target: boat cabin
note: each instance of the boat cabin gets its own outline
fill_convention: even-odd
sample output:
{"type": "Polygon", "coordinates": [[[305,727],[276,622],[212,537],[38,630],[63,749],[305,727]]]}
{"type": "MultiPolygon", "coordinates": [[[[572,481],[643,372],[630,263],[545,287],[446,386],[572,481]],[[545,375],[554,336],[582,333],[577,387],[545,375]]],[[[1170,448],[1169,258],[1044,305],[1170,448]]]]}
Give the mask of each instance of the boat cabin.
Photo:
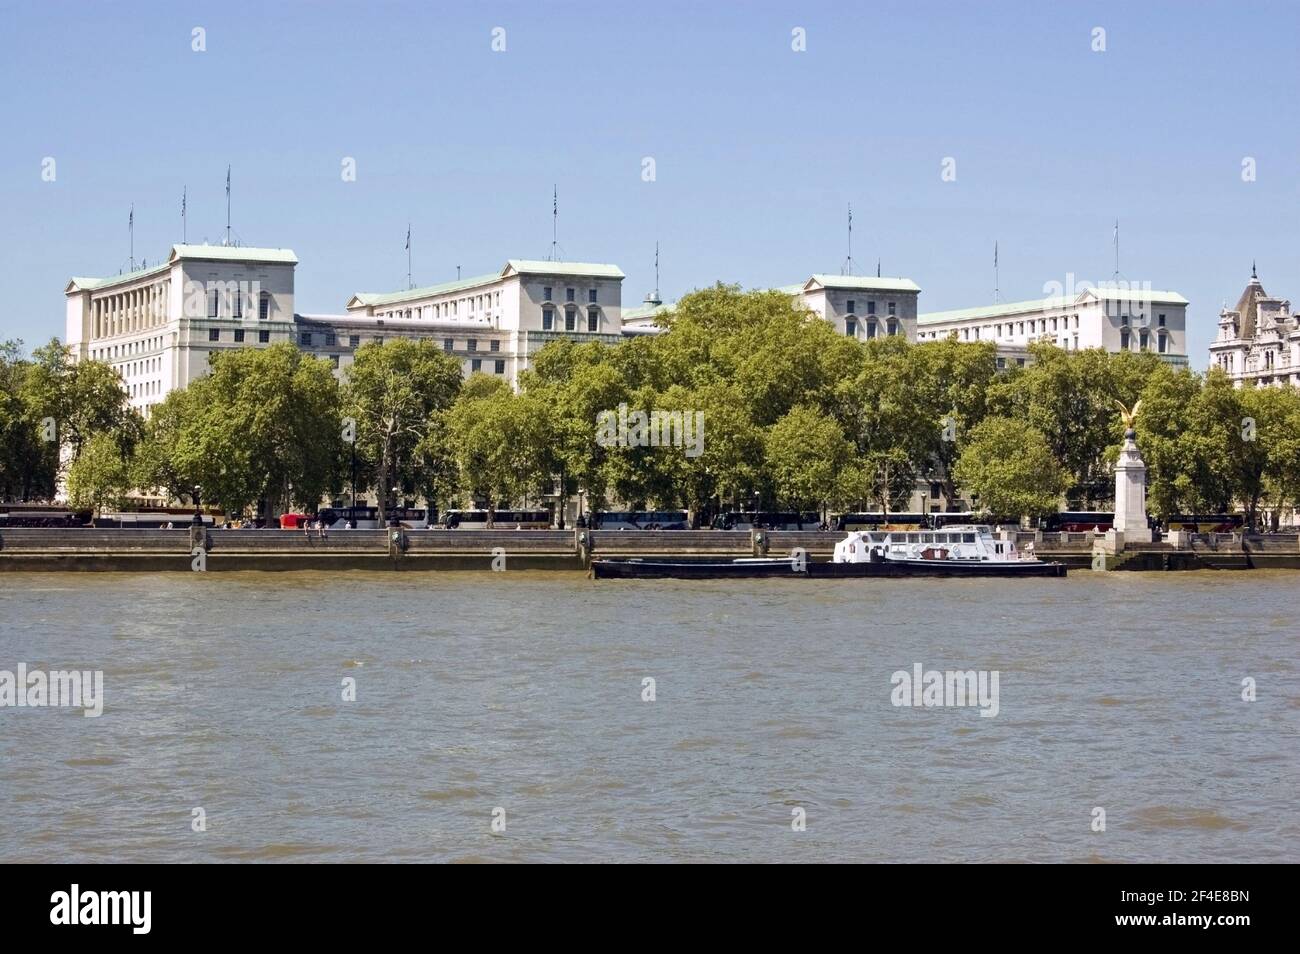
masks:
{"type": "Polygon", "coordinates": [[[987,525],[957,525],[936,530],[894,531],[889,532],[853,531],[835,546],[833,562],[848,563],[896,560],[1009,562],[1034,559],[1033,554],[1017,550],[1014,542],[995,538],[993,528],[987,525]]]}

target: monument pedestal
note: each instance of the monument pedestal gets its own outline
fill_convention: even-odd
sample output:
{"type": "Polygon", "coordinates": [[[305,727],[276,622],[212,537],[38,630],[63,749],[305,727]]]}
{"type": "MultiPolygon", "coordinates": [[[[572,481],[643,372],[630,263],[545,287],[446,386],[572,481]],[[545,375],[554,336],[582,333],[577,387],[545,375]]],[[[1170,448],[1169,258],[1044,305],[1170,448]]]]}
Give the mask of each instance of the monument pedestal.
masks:
{"type": "Polygon", "coordinates": [[[1149,526],[1145,505],[1145,466],[1135,442],[1135,431],[1131,427],[1125,431],[1124,443],[1115,467],[1115,513],[1113,529],[1107,533],[1107,548],[1114,547],[1114,552],[1121,551],[1127,545],[1152,542],[1152,533],[1149,526]]]}

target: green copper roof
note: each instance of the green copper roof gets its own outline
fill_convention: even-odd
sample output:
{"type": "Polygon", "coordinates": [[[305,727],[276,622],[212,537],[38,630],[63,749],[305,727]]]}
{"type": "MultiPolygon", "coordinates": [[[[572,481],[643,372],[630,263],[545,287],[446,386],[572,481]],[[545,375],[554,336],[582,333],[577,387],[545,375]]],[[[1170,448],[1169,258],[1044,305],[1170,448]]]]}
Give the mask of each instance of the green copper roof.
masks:
{"type": "Polygon", "coordinates": [[[290,264],[298,264],[298,259],[291,249],[217,245],[178,244],[173,246],[169,261],[180,259],[194,259],[216,261],[245,261],[290,264]]]}
{"type": "Polygon", "coordinates": [[[177,244],[172,246],[167,261],[151,267],[113,276],[100,278],[84,277],[73,277],[65,290],[69,294],[78,291],[97,290],[163,273],[179,260],[227,261],[284,264],[296,264],[298,260],[293,250],[236,246],[177,244]]]}
{"type": "MultiPolygon", "coordinates": [[[[870,276],[854,276],[822,274],[812,274],[810,281],[829,289],[845,290],[921,292],[919,286],[909,279],[901,278],[889,278],[870,276]]],[[[809,283],[804,283],[804,288],[809,283]]]]}
{"type": "Polygon", "coordinates": [[[519,274],[553,275],[558,278],[569,277],[600,277],[623,279],[625,274],[616,266],[603,264],[512,259],[507,261],[500,272],[391,293],[356,293],[349,303],[349,307],[364,306],[381,306],[420,299],[473,288],[499,281],[510,272],[519,274]]]}
{"type": "Polygon", "coordinates": [[[75,291],[90,291],[113,285],[127,283],[167,271],[171,267],[168,262],[151,267],[104,278],[80,277],[72,277],[65,291],[70,294],[75,291]]]}
{"type": "Polygon", "coordinates": [[[623,323],[647,318],[672,309],[676,303],[661,303],[657,305],[644,305],[623,309],[621,313],[621,319],[623,323]]]}
{"type": "Polygon", "coordinates": [[[415,300],[486,285],[499,280],[500,273],[494,273],[391,293],[356,293],[348,305],[380,306],[415,300]]]}
{"type": "Polygon", "coordinates": [[[511,269],[521,274],[533,274],[562,276],[601,277],[622,279],[626,276],[617,266],[608,264],[511,259],[507,261],[504,271],[511,269]]]}
{"type": "Polygon", "coordinates": [[[1034,313],[1053,308],[1070,307],[1089,297],[1110,301],[1125,301],[1176,306],[1186,306],[1189,302],[1176,292],[1108,287],[1089,287],[1074,297],[1056,296],[939,312],[926,313],[918,315],[918,325],[922,325],[955,321],[988,319],[1034,313]]]}

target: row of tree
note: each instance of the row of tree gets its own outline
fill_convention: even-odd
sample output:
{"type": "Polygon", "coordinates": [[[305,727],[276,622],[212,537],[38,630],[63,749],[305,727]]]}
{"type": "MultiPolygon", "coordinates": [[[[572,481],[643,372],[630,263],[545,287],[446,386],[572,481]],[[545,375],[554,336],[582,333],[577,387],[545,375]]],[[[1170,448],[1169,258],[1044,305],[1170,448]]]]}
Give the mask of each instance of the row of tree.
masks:
{"type": "Polygon", "coordinates": [[[1077,509],[1105,509],[1113,493],[1111,470],[1123,435],[1116,401],[1130,406],[1142,398],[1137,437],[1149,467],[1149,508],[1158,515],[1245,509],[1251,518],[1295,505],[1300,495],[1300,398],[1292,388],[1235,389],[1224,375],[1171,368],[1152,353],[1065,352],[1047,343],[1032,345],[1029,365],[999,370],[994,345],[947,340],[916,345],[894,336],[859,343],[800,310],[786,294],[720,285],[687,295],[663,319],[665,334],[631,338],[616,346],[558,341],[537,352],[516,393],[500,378],[479,374],[462,381],[459,363],[431,342],[400,339],[361,346],[342,384],[329,364],[285,345],[215,354],[210,374],[167,396],[146,422],[127,409],[122,384],[110,367],[94,362],[71,363],[57,341],[24,359],[13,344],[0,351],[0,494],[27,499],[51,494],[62,456],[70,494],[80,506],[103,506],[135,487],[161,488],[178,500],[201,496],[231,512],[311,507],[357,482],[387,507],[395,494],[444,506],[471,501],[528,503],[555,493],[582,494],[591,510],[616,500],[633,507],[684,508],[697,512],[730,506],[895,510],[907,508],[919,481],[938,483],[950,502],[966,495],[982,510],[1004,516],[1041,515],[1067,502],[1077,509]],[[690,455],[681,447],[596,439],[601,415],[621,406],[644,412],[704,413],[704,442],[690,455]],[[58,422],[57,440],[46,440],[50,420],[58,422]]]}

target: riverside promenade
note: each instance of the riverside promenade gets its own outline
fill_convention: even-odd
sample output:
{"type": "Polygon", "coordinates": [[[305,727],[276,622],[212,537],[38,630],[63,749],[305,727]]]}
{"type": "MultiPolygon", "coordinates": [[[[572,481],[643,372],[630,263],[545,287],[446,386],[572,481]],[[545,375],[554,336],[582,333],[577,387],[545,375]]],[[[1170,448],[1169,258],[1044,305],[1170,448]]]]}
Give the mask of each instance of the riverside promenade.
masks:
{"type": "MultiPolygon", "coordinates": [[[[585,571],[593,557],[668,557],[700,560],[787,554],[801,547],[812,560],[829,560],[843,533],[818,531],[720,531],[484,530],[337,530],[322,538],[297,531],[186,528],[169,530],[101,529],[0,529],[0,572],[59,570],[143,571],[436,570],[486,571],[508,569],[585,571]]],[[[1139,544],[1115,553],[1104,552],[1100,537],[1089,533],[1047,534],[1025,531],[1009,534],[1021,548],[1032,543],[1039,558],[1097,570],[1243,570],[1255,568],[1300,568],[1300,534],[1182,534],[1173,541],[1139,544]]]]}

